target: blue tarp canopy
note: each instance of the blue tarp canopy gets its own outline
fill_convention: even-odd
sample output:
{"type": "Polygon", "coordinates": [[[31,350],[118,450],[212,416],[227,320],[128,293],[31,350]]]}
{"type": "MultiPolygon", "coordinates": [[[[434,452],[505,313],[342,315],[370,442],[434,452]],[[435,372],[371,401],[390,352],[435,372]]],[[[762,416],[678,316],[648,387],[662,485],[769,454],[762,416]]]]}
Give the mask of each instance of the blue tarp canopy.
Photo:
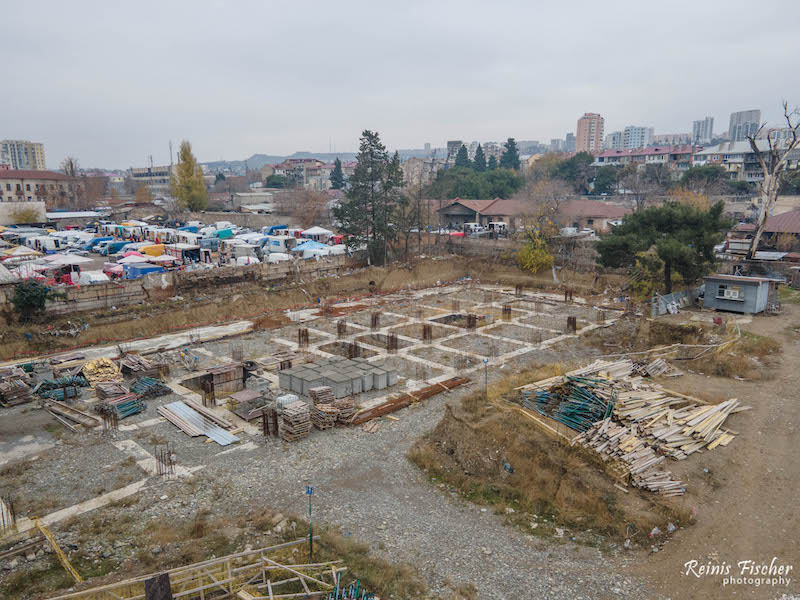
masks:
{"type": "Polygon", "coordinates": [[[312,240],[308,240],[295,246],[291,251],[294,252],[301,252],[305,250],[314,249],[324,249],[330,247],[326,245],[312,240]]]}

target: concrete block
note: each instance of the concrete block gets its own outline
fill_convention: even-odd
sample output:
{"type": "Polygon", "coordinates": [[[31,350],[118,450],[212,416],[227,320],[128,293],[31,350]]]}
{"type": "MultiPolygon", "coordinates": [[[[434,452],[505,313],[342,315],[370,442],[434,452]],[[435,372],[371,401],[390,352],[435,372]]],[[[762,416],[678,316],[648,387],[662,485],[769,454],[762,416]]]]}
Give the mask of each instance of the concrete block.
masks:
{"type": "Polygon", "coordinates": [[[358,394],[363,391],[362,386],[362,379],[359,373],[351,373],[351,394],[358,394]]]}
{"type": "Polygon", "coordinates": [[[398,380],[398,375],[396,370],[388,370],[387,373],[387,386],[392,386],[396,384],[398,380]]]}
{"type": "Polygon", "coordinates": [[[371,370],[373,377],[373,388],[380,390],[387,388],[387,376],[386,372],[382,369],[376,367],[371,370]]]}
{"type": "Polygon", "coordinates": [[[293,392],[302,395],[304,392],[304,386],[306,373],[306,369],[299,369],[291,375],[292,386],[291,388],[293,392]]]}
{"type": "Polygon", "coordinates": [[[290,373],[288,371],[290,370],[278,371],[279,385],[281,389],[288,390],[292,390],[292,378],[290,373]]]}
{"type": "Polygon", "coordinates": [[[363,392],[367,392],[373,389],[373,374],[369,371],[361,371],[361,379],[362,383],[361,387],[363,392]]]}

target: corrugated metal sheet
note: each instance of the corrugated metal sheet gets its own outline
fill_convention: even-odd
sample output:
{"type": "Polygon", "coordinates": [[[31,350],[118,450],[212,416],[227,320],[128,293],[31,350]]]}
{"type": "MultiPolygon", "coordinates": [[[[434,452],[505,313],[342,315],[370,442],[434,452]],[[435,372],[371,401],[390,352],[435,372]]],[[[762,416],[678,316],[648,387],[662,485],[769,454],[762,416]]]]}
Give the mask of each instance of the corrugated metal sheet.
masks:
{"type": "Polygon", "coordinates": [[[181,401],[178,401],[165,405],[165,408],[177,415],[192,426],[199,430],[205,435],[220,445],[225,446],[235,442],[240,441],[235,436],[210,421],[192,409],[181,401]]]}

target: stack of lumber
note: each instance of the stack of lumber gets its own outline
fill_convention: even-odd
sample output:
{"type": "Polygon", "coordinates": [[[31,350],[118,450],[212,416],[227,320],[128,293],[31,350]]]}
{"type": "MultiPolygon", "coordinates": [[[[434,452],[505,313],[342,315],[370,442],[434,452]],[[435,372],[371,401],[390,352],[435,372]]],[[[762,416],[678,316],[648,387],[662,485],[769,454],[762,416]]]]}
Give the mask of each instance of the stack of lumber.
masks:
{"type": "Polygon", "coordinates": [[[319,404],[313,406],[310,411],[311,423],[318,429],[323,430],[333,428],[337,421],[340,410],[331,404],[319,404]]]}
{"type": "Polygon", "coordinates": [[[334,405],[338,410],[337,421],[341,423],[349,423],[353,418],[356,413],[356,407],[355,400],[351,397],[345,397],[335,401],[334,405]]]}
{"type": "Polygon", "coordinates": [[[309,395],[314,405],[321,404],[332,404],[335,400],[335,398],[331,387],[327,386],[320,386],[309,389],[309,395]]]}
{"type": "Polygon", "coordinates": [[[290,403],[284,406],[281,413],[281,418],[279,422],[279,436],[286,441],[291,442],[307,437],[311,429],[311,421],[309,407],[305,402],[298,400],[290,403]]]}
{"type": "Polygon", "coordinates": [[[48,400],[44,402],[44,407],[53,417],[73,431],[76,431],[73,424],[78,424],[88,428],[97,426],[101,423],[99,419],[89,414],[55,400],[48,400]]]}
{"type": "Polygon", "coordinates": [[[749,409],[736,399],[731,399],[716,405],[701,406],[682,397],[671,396],[668,392],[652,389],[641,389],[620,393],[614,415],[617,420],[636,427],[639,434],[650,439],[652,444],[665,454],[677,460],[685,459],[689,455],[705,447],[712,450],[719,445],[725,446],[733,440],[735,432],[722,427],[729,414],[749,409]]]}
{"type": "Polygon", "coordinates": [[[0,401],[4,406],[8,407],[26,403],[32,401],[31,390],[27,383],[27,378],[9,377],[0,382],[0,401]]]}
{"type": "Polygon", "coordinates": [[[122,374],[118,368],[110,359],[104,357],[86,362],[82,369],[83,375],[92,387],[98,382],[105,382],[109,381],[122,382],[123,379],[122,374]]]}
{"type": "Polygon", "coordinates": [[[615,423],[610,417],[596,423],[592,428],[576,437],[571,444],[580,444],[584,447],[597,453],[605,461],[617,460],[616,471],[628,477],[632,485],[668,496],[682,495],[685,491],[682,482],[670,478],[671,473],[655,468],[667,458],[657,453],[651,445],[636,435],[632,429],[615,423]]]}
{"type": "Polygon", "coordinates": [[[114,398],[106,399],[97,406],[97,410],[101,412],[112,412],[116,413],[119,419],[123,419],[129,416],[143,412],[147,406],[140,396],[128,393],[114,398]]]}
{"type": "Polygon", "coordinates": [[[97,382],[94,387],[98,399],[103,400],[111,398],[117,398],[125,395],[129,393],[129,390],[121,384],[116,382],[97,382]]]}

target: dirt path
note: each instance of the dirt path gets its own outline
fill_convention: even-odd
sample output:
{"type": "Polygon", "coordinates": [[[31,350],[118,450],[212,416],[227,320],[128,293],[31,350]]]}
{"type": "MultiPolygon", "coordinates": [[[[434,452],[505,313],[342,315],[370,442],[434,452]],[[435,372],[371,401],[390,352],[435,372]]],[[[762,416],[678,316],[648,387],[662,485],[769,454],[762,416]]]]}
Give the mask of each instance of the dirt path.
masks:
{"type": "Polygon", "coordinates": [[[728,448],[708,452],[680,464],[687,469],[681,474],[690,486],[687,501],[697,508],[697,525],[679,533],[660,553],[651,555],[632,572],[650,580],[654,589],[673,598],[777,598],[800,590],[800,545],[797,503],[800,475],[800,462],[792,456],[797,447],[796,429],[800,423],[800,404],[797,400],[800,387],[800,337],[789,328],[800,319],[800,307],[789,305],[781,317],[757,317],[742,330],[776,338],[783,344],[783,355],[773,377],[765,381],[747,382],[697,375],[686,375],[669,386],[680,391],[737,397],[752,405],[754,410],[732,416],[731,427],[741,433],[728,448]],[[723,575],[687,575],[686,561],[697,560],[699,565],[730,565],[730,577],[741,577],[739,561],[752,560],[759,564],[769,564],[773,557],[777,558],[774,564],[793,565],[789,585],[724,584],[723,575]]]}

